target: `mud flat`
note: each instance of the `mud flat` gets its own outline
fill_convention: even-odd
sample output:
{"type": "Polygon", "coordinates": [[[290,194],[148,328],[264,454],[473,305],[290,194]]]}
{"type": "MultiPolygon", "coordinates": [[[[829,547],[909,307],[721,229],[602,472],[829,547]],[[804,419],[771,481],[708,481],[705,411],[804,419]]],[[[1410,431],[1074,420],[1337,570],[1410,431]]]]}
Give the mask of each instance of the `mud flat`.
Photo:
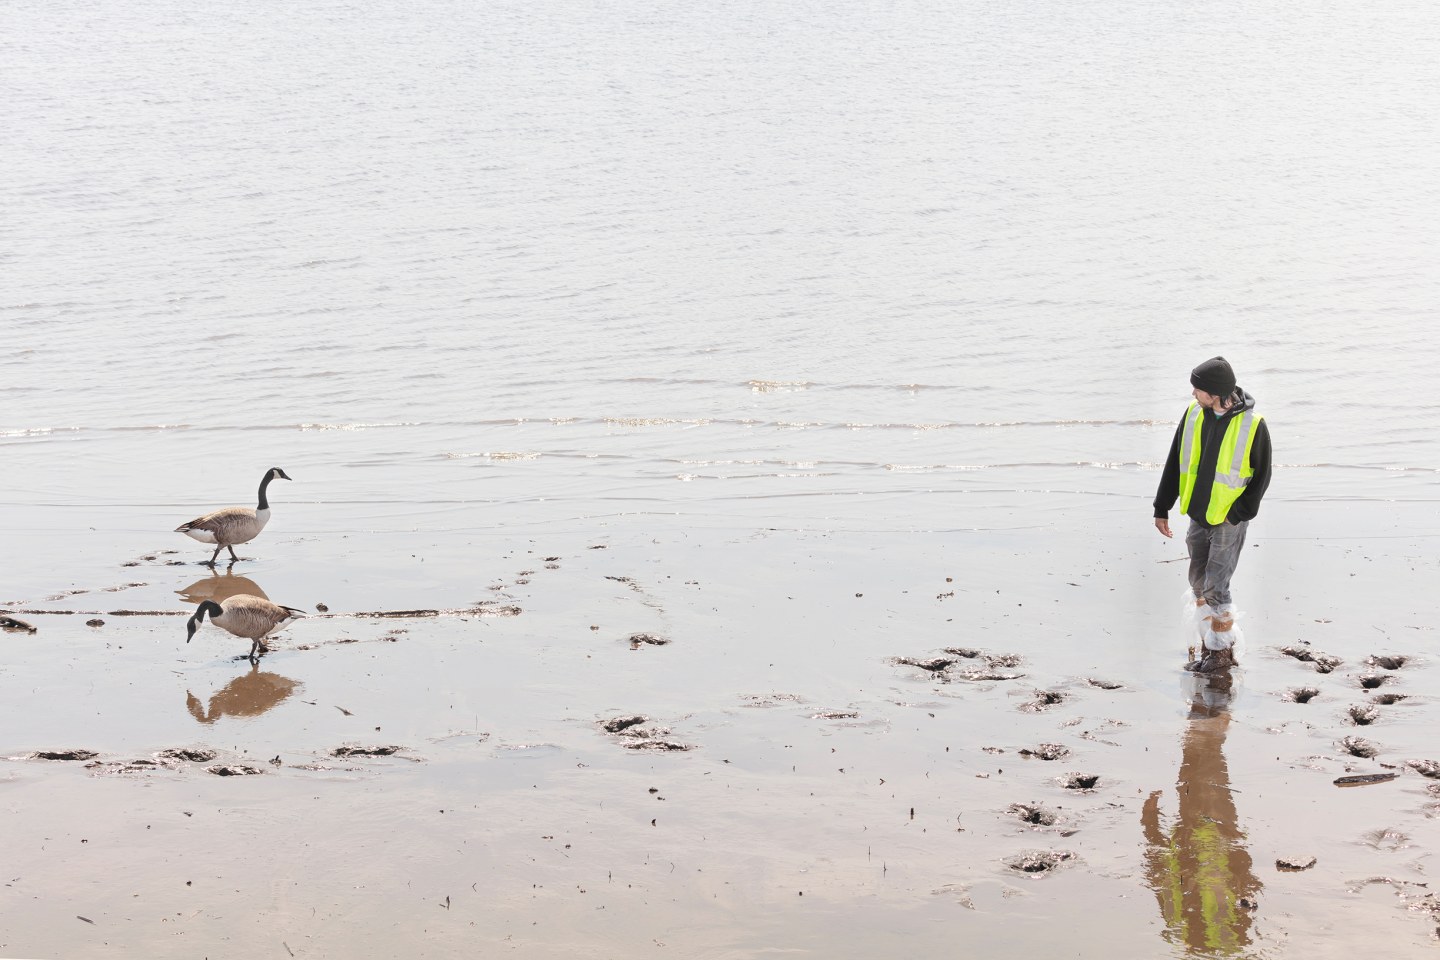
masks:
{"type": "Polygon", "coordinates": [[[1279,517],[1246,558],[1252,601],[1242,596],[1248,655],[1228,685],[1185,677],[1176,546],[1121,536],[1097,559],[1085,534],[1064,540],[1026,527],[907,534],[738,528],[666,529],[622,519],[583,529],[535,528],[462,538],[410,533],[337,564],[325,543],[281,536],[228,573],[178,565],[138,535],[103,552],[35,537],[29,562],[0,604],[36,629],[3,633],[0,863],[0,953],[9,956],[189,955],[228,949],[249,956],[466,956],[514,948],[534,957],[751,956],[777,951],[820,957],[907,955],[1017,956],[1066,944],[1085,957],[1177,955],[1208,937],[1232,949],[1338,956],[1383,945],[1386,956],[1432,956],[1439,917],[1427,874],[1440,798],[1434,730],[1440,663],[1419,598],[1433,572],[1404,541],[1312,542],[1279,517]],[[282,633],[257,666],[235,659],[247,644],[207,625],[187,647],[182,617],[192,603],[239,587],[316,613],[282,633]],[[1208,928],[1170,907],[1185,890],[1224,902],[1208,928]],[[1337,660],[1324,673],[1285,647],[1337,660]]]}

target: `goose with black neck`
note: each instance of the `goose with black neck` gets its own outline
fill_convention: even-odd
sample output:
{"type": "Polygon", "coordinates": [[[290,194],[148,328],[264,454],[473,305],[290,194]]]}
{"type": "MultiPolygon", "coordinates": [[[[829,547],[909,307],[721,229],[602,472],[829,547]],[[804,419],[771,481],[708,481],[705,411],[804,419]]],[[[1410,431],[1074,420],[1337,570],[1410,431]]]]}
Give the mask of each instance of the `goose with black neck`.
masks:
{"type": "Polygon", "coordinates": [[[184,533],[199,542],[216,545],[214,553],[207,563],[213,567],[222,548],[229,549],[232,563],[239,560],[232,546],[252,541],[264,529],[270,518],[270,507],[267,497],[267,486],[275,479],[291,480],[282,468],[272,467],[263,477],[259,487],[258,502],[256,508],[240,507],[228,507],[203,515],[176,528],[176,532],[184,533]]]}
{"type": "Polygon", "coordinates": [[[268,648],[263,640],[270,634],[305,614],[297,608],[276,604],[268,600],[245,594],[236,594],[219,603],[209,600],[202,601],[187,623],[187,644],[191,640],[207,615],[213,623],[235,636],[252,640],[252,646],[247,658],[255,662],[268,648]]]}

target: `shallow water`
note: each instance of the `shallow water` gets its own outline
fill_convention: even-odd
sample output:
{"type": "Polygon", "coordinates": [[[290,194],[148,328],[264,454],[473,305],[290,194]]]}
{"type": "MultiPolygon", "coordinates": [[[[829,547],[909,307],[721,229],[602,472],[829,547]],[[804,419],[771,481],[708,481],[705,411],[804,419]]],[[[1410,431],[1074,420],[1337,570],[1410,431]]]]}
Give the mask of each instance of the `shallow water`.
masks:
{"type": "Polygon", "coordinates": [[[216,12],[151,1],[70,9],[23,1],[5,7],[0,316],[2,603],[41,629],[4,636],[2,755],[84,746],[108,763],[204,744],[267,775],[216,778],[191,765],[144,774],[20,759],[0,767],[0,800],[22,829],[3,841],[0,951],[67,957],[269,938],[296,953],[410,954],[422,933],[437,956],[513,938],[537,956],[628,955],[662,942],[692,955],[939,953],[961,932],[973,956],[1001,956],[1085,934],[1140,954],[1197,949],[1163,919],[1143,817],[1181,838],[1178,772],[1224,760],[1260,909],[1229,921],[1227,951],[1341,953],[1382,940],[1393,955],[1433,950],[1413,887],[1356,887],[1370,875],[1423,881],[1436,801],[1414,770],[1387,784],[1339,791],[1330,780],[1430,754],[1439,403],[1431,398],[1438,192],[1427,93],[1437,82],[1426,7],[1023,5],[486,4],[266,5],[216,12]],[[1193,718],[1176,607],[1183,550],[1149,528],[1150,498],[1195,362],[1226,354],[1270,420],[1279,465],[1237,585],[1251,653],[1228,716],[1193,718]],[[198,512],[248,500],[272,464],[296,479],[271,485],[274,521],[233,570],[275,601],[334,612],[296,624],[257,671],[229,659],[243,647],[208,626],[187,647],[182,616],[114,616],[118,609],[180,613],[215,591],[202,548],[169,531],[198,512]],[[954,645],[1022,655],[1021,680],[944,683],[892,657],[931,658],[954,645]],[[1347,723],[1367,654],[1415,655],[1383,689],[1411,694],[1364,728],[1347,723]],[[628,752],[596,722],[642,712],[694,752],[628,752]],[[355,611],[476,608],[481,600],[524,612],[367,621],[355,611]],[[1052,847],[1077,854],[1049,876],[1017,875],[1005,859],[1052,847]],[[1275,651],[1303,640],[1346,661],[1326,676],[1275,651]],[[344,763],[329,754],[346,743],[404,745],[398,757],[344,763]],[[1033,801],[1075,818],[1037,831],[1005,811],[1033,801]],[[1101,774],[1103,788],[1072,800],[1050,767],[1101,774]],[[1377,743],[1374,761],[1340,755],[1347,734],[1377,743]],[[1057,764],[1018,756],[1042,742],[1074,751],[1057,764]],[[1314,870],[1277,874],[1273,859],[1310,851],[1314,870]],[[1045,711],[1021,710],[1040,690],[1072,695],[1045,711]],[[625,638],[644,630],[674,641],[632,651],[625,638]]]}
{"type": "Polygon", "coordinates": [[[103,627],[84,626],[90,610],[183,608],[172,591],[224,590],[192,568],[147,564],[124,573],[148,585],[63,600],[74,616],[31,615],[37,635],[7,634],[5,809],[28,829],[7,835],[6,949],[22,955],[247,942],[320,953],[404,954],[404,940],[424,935],[429,956],[515,943],[543,956],[606,956],[660,942],[696,955],[745,956],[777,949],[832,953],[902,942],[929,956],[961,936],[984,956],[1054,947],[1056,920],[1103,951],[1182,951],[1187,937],[1168,928],[1156,894],[1170,890],[1163,852],[1208,851],[1185,838],[1223,814],[1200,788],[1228,796],[1234,883],[1259,905],[1246,924],[1221,925],[1251,949],[1313,941],[1321,956],[1380,939],[1394,955],[1423,955],[1433,928],[1390,887],[1364,887],[1371,876],[1424,884],[1437,798],[1405,759],[1432,758],[1434,679],[1422,586],[1434,572],[1386,565],[1388,585],[1340,605],[1325,602],[1373,559],[1309,541],[1260,545],[1324,576],[1312,579],[1256,563],[1268,596],[1244,620],[1251,651],[1228,700],[1177,671],[1185,640],[1174,620],[1178,575],[1137,536],[1109,544],[1100,558],[1064,538],[1048,546],[1032,531],[929,534],[698,531],[664,537],[619,524],[595,537],[562,532],[482,543],[483,563],[430,534],[406,541],[419,555],[386,578],[364,561],[324,563],[320,540],[276,539],[272,557],[238,565],[272,598],[337,613],[298,622],[256,668],[233,658],[249,647],[206,625],[187,646],[181,617],[102,616],[103,627]],[[444,603],[493,599],[522,613],[372,621],[347,615],[382,593],[405,605],[424,593],[444,603]],[[1348,707],[1370,701],[1363,658],[1378,651],[1413,655],[1382,689],[1409,694],[1364,728],[1348,723],[1348,707]],[[253,765],[262,776],[215,778],[200,761],[152,771],[114,767],[176,746],[217,750],[216,762],[253,765]],[[977,681],[963,657],[945,681],[894,658],[935,656],[954,646],[1019,657],[977,681]],[[694,747],[689,753],[631,750],[601,722],[638,713],[654,738],[694,747]],[[1275,650],[1299,639],[1344,660],[1324,676],[1275,650]],[[1052,874],[1023,874],[1007,863],[1034,850],[1071,854],[1052,874]],[[23,759],[27,750],[95,749],[97,767],[23,759]],[[1333,778],[1390,769],[1397,781],[1342,791],[1333,778]],[[1358,734],[1380,747],[1375,760],[1346,757],[1337,742],[1358,734]],[[1036,803],[1059,818],[1048,826],[1020,822],[1011,806],[1036,803]],[[1272,864],[1279,856],[1319,858],[1313,870],[1281,874],[1272,864]],[[333,756],[339,747],[401,746],[376,759],[333,756]],[[1049,743],[1069,752],[1054,762],[1023,755],[1049,743]],[[1064,787],[1072,774],[1099,777],[1090,793],[1064,787]],[[1318,690],[1304,705],[1283,698],[1301,684],[1318,690]],[[639,631],[671,640],[662,647],[628,642],[639,631]],[[1037,692],[1061,693],[1059,703],[1036,710],[1037,692]]]}

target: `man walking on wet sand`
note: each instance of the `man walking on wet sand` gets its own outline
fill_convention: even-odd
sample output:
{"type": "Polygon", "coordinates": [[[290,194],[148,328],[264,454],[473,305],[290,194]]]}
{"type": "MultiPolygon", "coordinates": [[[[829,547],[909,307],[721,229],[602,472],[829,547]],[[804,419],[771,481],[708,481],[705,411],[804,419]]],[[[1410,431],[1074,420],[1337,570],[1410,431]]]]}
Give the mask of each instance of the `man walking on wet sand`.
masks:
{"type": "Polygon", "coordinates": [[[1173,537],[1167,514],[1178,498],[1181,512],[1191,520],[1185,541],[1189,555],[1189,580],[1204,628],[1202,657],[1187,665],[1187,669],[1206,673],[1233,667],[1233,609],[1230,586],[1245,540],[1249,521],[1256,516],[1271,477],[1271,441],[1263,416],[1255,412],[1255,399],[1237,385],[1236,377],[1228,361],[1218,356],[1205,361],[1191,372],[1194,401],[1179,423],[1154,500],[1154,524],[1164,537],[1173,537]]]}

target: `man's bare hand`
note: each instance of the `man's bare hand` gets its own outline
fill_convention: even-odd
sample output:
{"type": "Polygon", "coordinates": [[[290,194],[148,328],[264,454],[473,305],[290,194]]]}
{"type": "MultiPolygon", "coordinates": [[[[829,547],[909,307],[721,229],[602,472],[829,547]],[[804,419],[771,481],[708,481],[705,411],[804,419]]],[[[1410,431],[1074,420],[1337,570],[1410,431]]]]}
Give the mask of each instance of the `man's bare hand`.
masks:
{"type": "Polygon", "coordinates": [[[1154,523],[1156,528],[1161,534],[1167,538],[1172,538],[1173,534],[1167,518],[1155,518],[1154,523]]]}

